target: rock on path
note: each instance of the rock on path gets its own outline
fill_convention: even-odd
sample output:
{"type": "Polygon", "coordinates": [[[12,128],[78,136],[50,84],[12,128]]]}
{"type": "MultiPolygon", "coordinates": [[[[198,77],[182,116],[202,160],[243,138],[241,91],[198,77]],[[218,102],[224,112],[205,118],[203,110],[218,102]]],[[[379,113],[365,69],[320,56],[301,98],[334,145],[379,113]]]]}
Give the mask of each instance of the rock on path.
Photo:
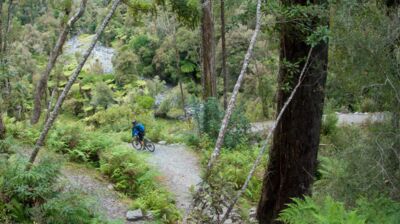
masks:
{"type": "Polygon", "coordinates": [[[171,145],[162,145],[156,144],[156,148],[155,152],[150,154],[148,158],[149,163],[158,170],[163,177],[162,181],[167,187],[176,197],[177,207],[185,211],[186,212],[191,202],[191,196],[190,189],[191,185],[195,187],[201,181],[200,174],[200,168],[197,156],[183,145],[179,145],[175,144],[171,145]]]}

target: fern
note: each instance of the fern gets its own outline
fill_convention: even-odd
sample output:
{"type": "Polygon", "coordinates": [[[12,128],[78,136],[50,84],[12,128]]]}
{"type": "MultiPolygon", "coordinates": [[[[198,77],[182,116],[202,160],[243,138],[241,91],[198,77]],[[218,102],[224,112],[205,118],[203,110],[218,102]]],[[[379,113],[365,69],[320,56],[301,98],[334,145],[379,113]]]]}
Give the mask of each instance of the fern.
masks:
{"type": "Polygon", "coordinates": [[[289,224],[317,224],[321,223],[328,224],[363,224],[367,222],[362,217],[358,215],[356,211],[347,211],[344,207],[343,203],[338,202],[334,201],[331,197],[326,197],[322,204],[317,204],[313,199],[309,197],[305,197],[304,200],[300,199],[293,199],[293,203],[289,204],[287,208],[281,213],[278,219],[279,220],[289,224]]]}

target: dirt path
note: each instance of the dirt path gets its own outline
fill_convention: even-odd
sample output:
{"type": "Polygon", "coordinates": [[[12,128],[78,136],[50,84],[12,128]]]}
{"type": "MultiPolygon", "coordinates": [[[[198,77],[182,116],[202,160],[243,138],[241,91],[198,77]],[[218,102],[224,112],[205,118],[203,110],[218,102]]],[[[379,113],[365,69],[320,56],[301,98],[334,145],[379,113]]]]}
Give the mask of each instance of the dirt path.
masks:
{"type": "MultiPolygon", "coordinates": [[[[83,166],[72,164],[68,164],[61,169],[62,176],[61,181],[64,183],[66,191],[74,191],[76,190],[83,193],[89,197],[90,199],[94,200],[94,204],[98,206],[96,209],[100,212],[98,213],[110,221],[114,220],[118,220],[127,223],[134,223],[126,221],[125,216],[130,204],[132,204],[132,200],[115,191],[112,186],[108,181],[103,178],[94,170],[89,169],[83,166]]],[[[142,223],[140,222],[134,222],[137,223],[142,223]]]]}
{"type": "MultiPolygon", "coordinates": [[[[338,125],[360,125],[367,122],[383,122],[385,119],[385,114],[380,112],[374,113],[361,113],[355,112],[357,113],[336,113],[338,120],[338,125]]],[[[263,122],[256,122],[251,124],[251,132],[255,133],[262,132],[266,130],[271,129],[274,123],[274,121],[267,121],[263,122]]]]}
{"type": "MultiPolygon", "coordinates": [[[[73,191],[81,192],[91,200],[94,202],[95,208],[102,217],[110,221],[120,221],[117,223],[130,223],[141,224],[146,222],[140,221],[130,222],[126,220],[126,213],[129,209],[129,207],[132,203],[132,200],[114,190],[111,184],[105,179],[96,170],[85,167],[86,166],[72,163],[65,163],[61,169],[61,175],[60,182],[64,188],[64,192],[73,191]]],[[[18,152],[24,157],[28,157],[32,150],[25,149],[18,152]]],[[[46,151],[47,154],[51,154],[55,157],[60,157],[60,155],[46,151]]],[[[39,161],[41,156],[43,154],[39,154],[39,161]]]]}
{"type": "Polygon", "coordinates": [[[171,145],[161,145],[157,144],[156,149],[154,153],[149,153],[148,162],[159,171],[163,178],[162,181],[167,187],[176,197],[177,207],[186,212],[191,202],[190,188],[195,186],[201,181],[200,174],[200,165],[197,156],[183,145],[179,145],[175,144],[171,145]]]}

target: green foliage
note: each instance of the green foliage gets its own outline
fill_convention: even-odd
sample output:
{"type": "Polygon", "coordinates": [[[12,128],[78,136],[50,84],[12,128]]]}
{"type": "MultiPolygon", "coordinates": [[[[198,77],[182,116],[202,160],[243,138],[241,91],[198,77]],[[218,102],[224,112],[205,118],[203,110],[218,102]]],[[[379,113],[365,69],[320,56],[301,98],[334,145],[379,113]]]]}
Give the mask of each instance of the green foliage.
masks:
{"type": "Polygon", "coordinates": [[[60,162],[52,158],[42,158],[38,164],[33,166],[29,171],[25,170],[27,163],[26,161],[16,156],[12,156],[8,159],[2,160],[0,164],[0,221],[3,223],[60,223],[81,223],[85,224],[94,223],[103,223],[101,222],[95,222],[97,219],[97,215],[92,209],[92,205],[88,203],[87,199],[80,194],[60,193],[61,185],[57,182],[60,175],[60,162]]]}
{"type": "Polygon", "coordinates": [[[328,158],[321,158],[320,171],[321,177],[315,184],[315,194],[327,194],[332,196],[337,200],[342,201],[347,205],[355,205],[357,200],[361,197],[370,198],[382,194],[387,195],[395,199],[398,194],[399,176],[398,167],[400,162],[396,157],[396,145],[399,141],[399,130],[393,127],[389,124],[374,124],[367,127],[343,127],[330,135],[322,138],[322,142],[325,146],[321,148],[320,154],[328,158]]]}
{"type": "Polygon", "coordinates": [[[131,117],[132,111],[129,106],[125,105],[123,106],[113,106],[105,110],[100,111],[91,116],[86,118],[85,121],[88,124],[92,125],[97,128],[99,128],[106,131],[125,131],[129,129],[131,124],[131,117]]]}
{"type": "Polygon", "coordinates": [[[323,120],[321,128],[321,133],[324,135],[331,135],[336,134],[334,133],[338,131],[337,125],[338,121],[338,117],[335,112],[331,112],[327,114],[326,114],[323,120]]]}
{"type": "MultiPolygon", "coordinates": [[[[219,103],[216,99],[210,98],[204,104],[203,109],[196,109],[195,118],[198,128],[201,133],[206,134],[215,141],[217,139],[223,116],[223,113],[220,108],[219,103]]],[[[225,136],[224,146],[228,148],[232,148],[239,144],[248,141],[248,131],[250,127],[250,123],[247,119],[244,113],[243,107],[239,106],[234,111],[231,116],[228,126],[228,130],[225,136]]]]}
{"type": "Polygon", "coordinates": [[[116,189],[132,197],[136,198],[133,206],[136,208],[140,208],[146,211],[154,211],[155,215],[166,223],[175,223],[180,217],[179,211],[176,208],[170,194],[162,188],[159,185],[156,180],[156,173],[153,172],[145,162],[144,156],[135,152],[134,150],[123,146],[116,146],[102,153],[100,170],[112,180],[115,184],[116,189]]]}
{"type": "Polygon", "coordinates": [[[99,160],[99,155],[101,151],[106,149],[111,146],[113,142],[110,140],[111,138],[105,134],[98,132],[93,132],[89,133],[83,126],[78,123],[72,123],[72,124],[68,122],[68,124],[64,124],[58,123],[57,124],[53,132],[49,135],[47,145],[51,149],[63,153],[67,154],[72,161],[87,162],[93,163],[95,166],[99,160]]]}
{"type": "MultiPolygon", "coordinates": [[[[184,111],[182,109],[182,99],[181,92],[179,86],[177,86],[172,89],[166,92],[163,100],[159,106],[156,112],[157,116],[166,118],[177,119],[182,116],[184,115],[184,111]]],[[[189,95],[185,87],[183,87],[184,94],[185,98],[185,102],[187,102],[189,97],[189,95]]]]}
{"type": "Polygon", "coordinates": [[[289,224],[316,224],[320,223],[335,224],[363,224],[367,222],[362,217],[358,215],[356,211],[347,211],[342,203],[334,201],[333,199],[329,197],[325,198],[323,202],[319,204],[314,201],[309,197],[305,197],[305,199],[303,200],[295,198],[293,199],[293,203],[289,204],[287,208],[279,215],[279,220],[289,224]]]}
{"type": "Polygon", "coordinates": [[[316,201],[314,198],[306,197],[303,200],[295,198],[280,215],[279,220],[289,224],[310,224],[314,223],[351,224],[379,224],[381,223],[394,224],[398,222],[400,214],[399,209],[400,204],[399,203],[384,197],[379,197],[372,200],[368,200],[364,198],[358,199],[357,206],[352,210],[346,209],[343,203],[335,201],[335,200],[328,196],[320,202],[316,201]]]}
{"type": "MultiPolygon", "coordinates": [[[[253,164],[254,163],[251,162],[255,160],[258,153],[257,147],[251,147],[245,144],[240,145],[236,145],[235,150],[223,150],[222,155],[221,153],[218,169],[218,175],[222,178],[224,183],[228,183],[232,184],[232,188],[237,191],[242,187],[253,164]]],[[[245,197],[252,202],[257,202],[261,193],[262,179],[264,171],[263,167],[258,167],[247,188],[244,194],[245,197]]]]}
{"type": "Polygon", "coordinates": [[[35,222],[39,223],[48,224],[53,224],[76,223],[86,224],[105,223],[100,221],[93,209],[94,203],[88,200],[82,200],[82,195],[78,193],[70,192],[60,194],[56,197],[52,198],[45,203],[39,207],[33,210],[34,218],[35,222]]]}
{"type": "Polygon", "coordinates": [[[159,76],[156,76],[152,79],[146,80],[146,84],[149,90],[150,96],[155,97],[166,90],[166,82],[161,80],[159,76]]]}
{"type": "Polygon", "coordinates": [[[111,89],[104,83],[102,82],[98,82],[95,87],[91,104],[96,107],[100,107],[100,106],[106,109],[111,105],[115,102],[114,101],[111,89]]]}

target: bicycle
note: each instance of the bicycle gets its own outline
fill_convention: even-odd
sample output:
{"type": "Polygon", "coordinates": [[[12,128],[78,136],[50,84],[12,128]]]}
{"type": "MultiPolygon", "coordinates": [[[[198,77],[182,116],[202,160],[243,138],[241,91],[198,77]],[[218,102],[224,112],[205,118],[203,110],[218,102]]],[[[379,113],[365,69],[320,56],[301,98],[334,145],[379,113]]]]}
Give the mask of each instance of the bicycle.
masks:
{"type": "Polygon", "coordinates": [[[133,137],[131,143],[133,147],[134,148],[138,150],[147,150],[151,152],[153,152],[155,151],[155,147],[154,143],[149,140],[150,139],[144,138],[144,145],[141,144],[139,140],[138,136],[134,136],[136,137],[133,137]]]}

